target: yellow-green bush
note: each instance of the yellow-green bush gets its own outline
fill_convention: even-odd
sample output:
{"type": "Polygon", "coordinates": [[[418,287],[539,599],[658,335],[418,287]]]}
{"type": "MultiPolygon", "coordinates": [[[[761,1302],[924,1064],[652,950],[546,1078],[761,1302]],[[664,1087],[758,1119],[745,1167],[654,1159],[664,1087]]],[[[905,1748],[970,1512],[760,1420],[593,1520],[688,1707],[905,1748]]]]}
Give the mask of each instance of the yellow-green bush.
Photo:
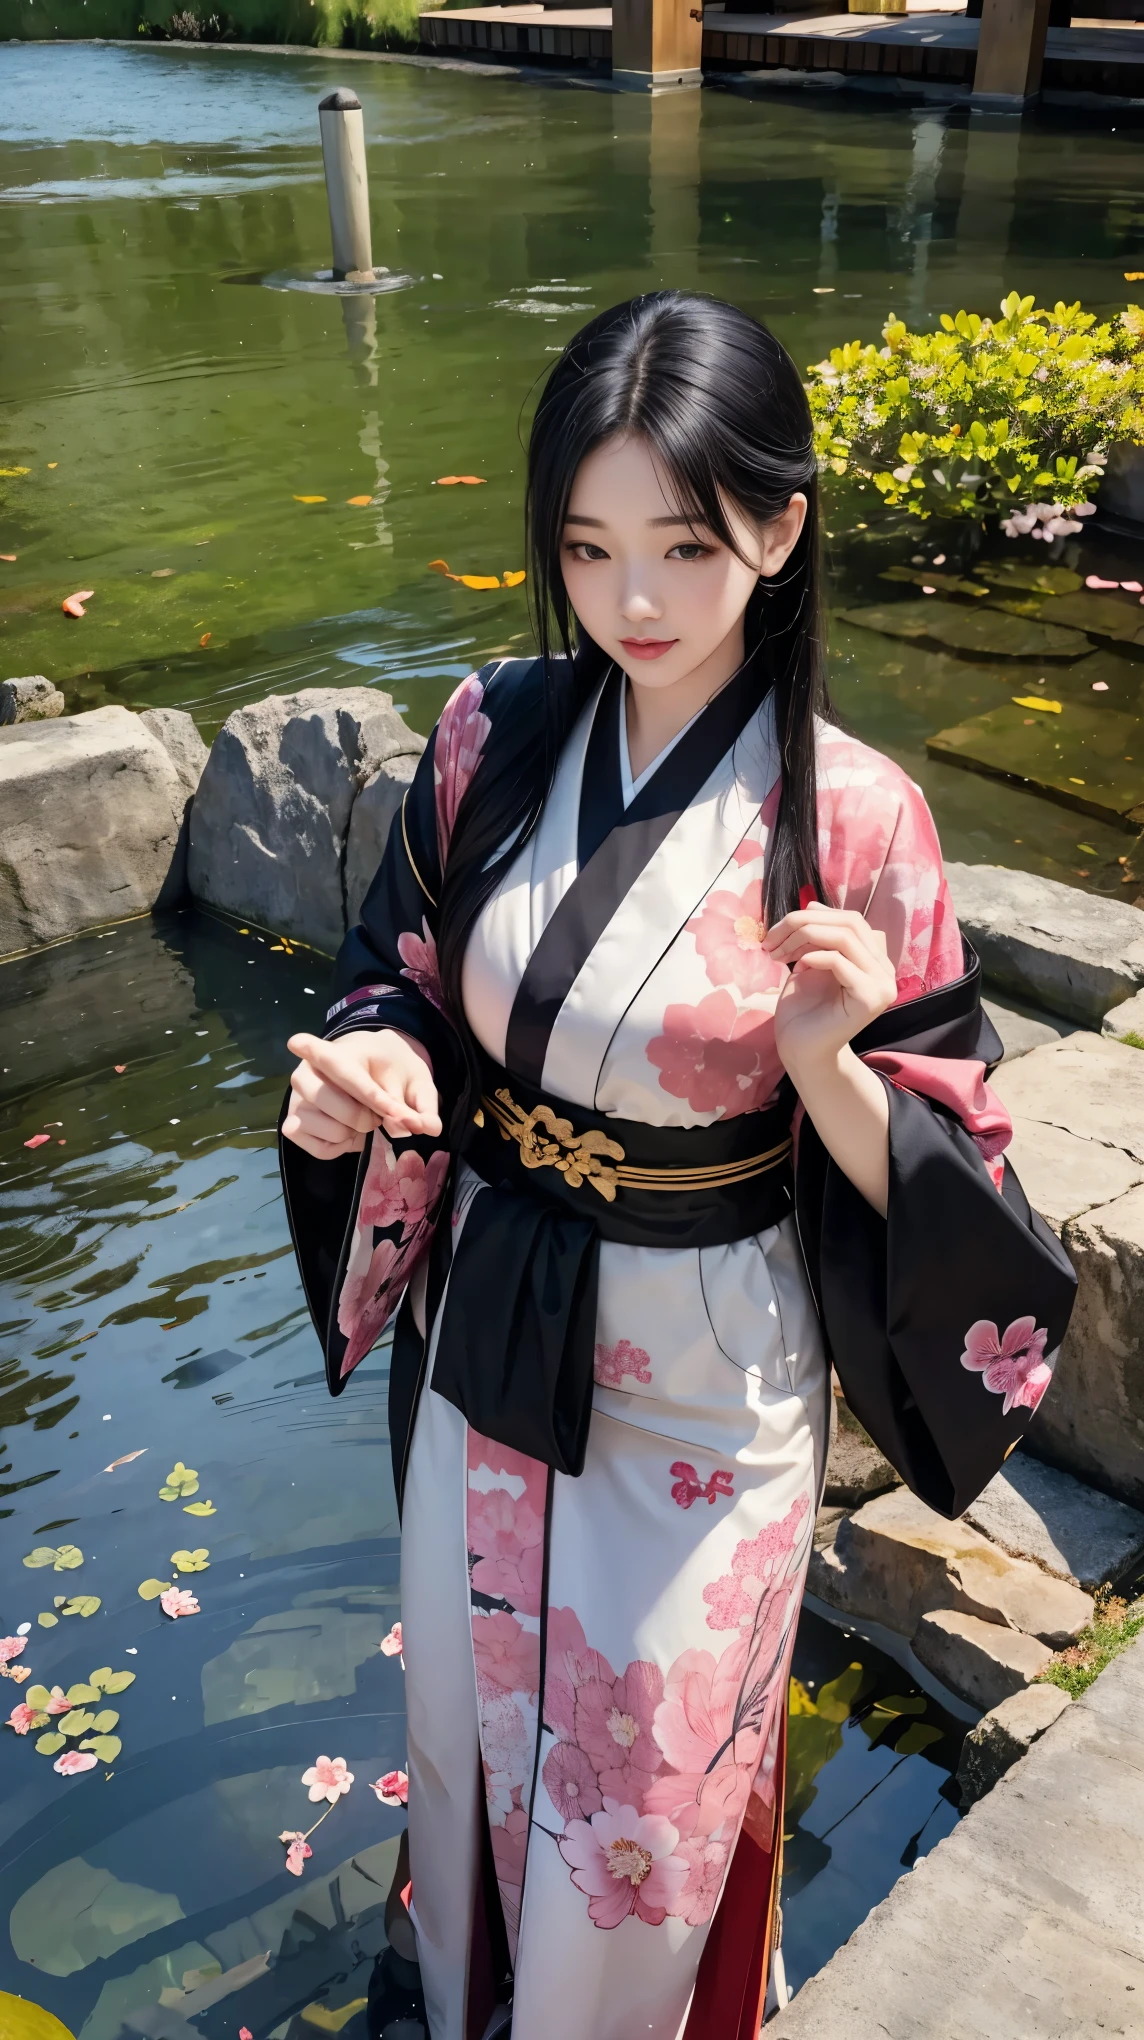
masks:
{"type": "Polygon", "coordinates": [[[313,46],[395,49],[416,48],[419,39],[418,20],[423,0],[10,0],[13,25],[9,33],[23,39],[122,38],[157,35],[182,39],[301,44],[313,46]]]}
{"type": "Polygon", "coordinates": [[[943,314],[938,332],[918,334],[892,316],[883,328],[884,346],[849,341],[811,369],[808,387],[820,467],[872,483],[887,503],[922,518],[938,513],[982,521],[1001,513],[1011,534],[1055,521],[1060,528],[1081,528],[1059,512],[1088,508],[1112,441],[1144,441],[1144,312],[1132,305],[1108,323],[1059,301],[1050,313],[1014,292],[1003,301],[998,321],[971,313],[943,314]],[[1044,492],[1052,500],[1022,511],[1019,505],[1044,492]]]}

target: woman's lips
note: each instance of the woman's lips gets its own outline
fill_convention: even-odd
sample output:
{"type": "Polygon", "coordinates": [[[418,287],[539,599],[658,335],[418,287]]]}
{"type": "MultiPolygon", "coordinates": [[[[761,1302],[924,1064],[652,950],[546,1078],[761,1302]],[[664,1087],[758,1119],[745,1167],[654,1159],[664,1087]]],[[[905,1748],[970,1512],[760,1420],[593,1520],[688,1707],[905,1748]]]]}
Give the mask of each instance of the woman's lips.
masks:
{"type": "Polygon", "coordinates": [[[633,658],[648,660],[660,658],[679,641],[675,639],[645,639],[625,638],[620,641],[626,654],[633,658]]]}

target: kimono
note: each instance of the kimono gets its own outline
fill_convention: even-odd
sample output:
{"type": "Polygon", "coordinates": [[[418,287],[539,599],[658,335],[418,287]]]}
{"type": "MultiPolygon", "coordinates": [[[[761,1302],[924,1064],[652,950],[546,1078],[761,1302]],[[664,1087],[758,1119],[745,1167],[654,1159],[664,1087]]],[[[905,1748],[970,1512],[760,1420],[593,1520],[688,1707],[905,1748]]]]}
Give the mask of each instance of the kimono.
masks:
{"type": "Polygon", "coordinates": [[[1010,1123],[985,1078],[1001,1049],[980,1009],[977,961],[959,935],[924,797],[898,767],[832,725],[817,731],[820,861],[827,896],[885,933],[898,1000],[854,1045],[886,1082],[890,1103],[890,1211],[877,1215],[829,1159],[784,1077],[772,1017],[785,972],[764,949],[763,877],[781,778],[772,707],[736,677],[634,787],[627,764],[621,675],[597,684],[565,743],[541,817],[475,923],[465,952],[462,999],[486,1086],[477,1106],[436,973],[437,901],[459,803],[480,798],[481,770],[540,715],[538,662],[508,660],[464,681],[433,732],[356,927],[343,944],[326,1033],[393,1026],[425,1046],[448,1114],[467,1095],[468,1132],[400,1142],[375,1133],[362,1155],[320,1164],[283,1142],[286,1199],[304,1281],[336,1394],[396,1312],[389,1419],[403,1522],[402,1614],[409,1738],[410,1901],[432,2040],[476,2040],[510,1988],[515,2040],[754,2040],[763,2017],[780,1869],[786,1684],[827,1453],[831,1360],[855,1411],[915,1490],[950,1516],[967,1506],[1021,1436],[1047,1386],[1072,1301],[1073,1273],[1003,1159],[1010,1123]],[[566,1364],[571,1349],[588,1353],[582,1432],[566,1364]],[[557,1411],[547,1451],[536,1383],[557,1411]],[[497,1395],[525,1414],[498,1421],[497,1395]]]}

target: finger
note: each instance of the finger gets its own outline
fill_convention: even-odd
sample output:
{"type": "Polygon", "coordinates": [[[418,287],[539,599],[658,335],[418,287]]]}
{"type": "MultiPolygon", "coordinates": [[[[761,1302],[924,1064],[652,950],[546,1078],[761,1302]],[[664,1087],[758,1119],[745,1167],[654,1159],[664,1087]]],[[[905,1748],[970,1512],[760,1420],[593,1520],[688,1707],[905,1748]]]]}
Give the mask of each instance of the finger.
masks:
{"type": "Polygon", "coordinates": [[[315,1107],[346,1127],[361,1133],[371,1131],[377,1123],[378,1113],[370,1111],[347,1093],[321,1077],[306,1063],[300,1063],[291,1079],[291,1088],[296,1099],[309,1106],[315,1107]]]}
{"type": "Polygon", "coordinates": [[[815,950],[833,949],[846,956],[858,966],[868,969],[876,968],[878,960],[860,939],[855,930],[838,921],[825,924],[807,925],[791,931],[783,943],[771,953],[776,961],[791,964],[799,957],[815,950]]]}
{"type": "Polygon", "coordinates": [[[430,1073],[423,1065],[410,1074],[405,1087],[406,1104],[419,1118],[421,1131],[430,1135],[440,1133],[439,1101],[436,1086],[430,1073]]]}
{"type": "Polygon", "coordinates": [[[813,951],[797,960],[791,975],[796,979],[808,971],[823,972],[831,974],[844,992],[848,992],[864,1005],[878,1005],[879,1000],[870,998],[871,985],[868,975],[836,949],[813,951]]]}
{"type": "Polygon", "coordinates": [[[296,1114],[288,1114],[283,1122],[282,1131],[286,1138],[319,1160],[334,1160],[344,1153],[359,1151],[364,1142],[364,1136],[346,1138],[340,1131],[335,1139],[327,1140],[322,1138],[303,1123],[296,1114]]]}
{"type": "Polygon", "coordinates": [[[296,1102],[288,1116],[301,1131],[328,1146],[338,1145],[348,1150],[352,1147],[360,1148],[364,1141],[365,1133],[373,1128],[356,1129],[346,1125],[344,1121],[311,1104],[296,1102]]]}
{"type": "Polygon", "coordinates": [[[400,1092],[386,1087],[350,1055],[339,1053],[339,1043],[319,1040],[315,1037],[297,1036],[293,1042],[304,1042],[304,1061],[336,1088],[347,1092],[379,1118],[400,1110],[403,1102],[400,1092]]]}

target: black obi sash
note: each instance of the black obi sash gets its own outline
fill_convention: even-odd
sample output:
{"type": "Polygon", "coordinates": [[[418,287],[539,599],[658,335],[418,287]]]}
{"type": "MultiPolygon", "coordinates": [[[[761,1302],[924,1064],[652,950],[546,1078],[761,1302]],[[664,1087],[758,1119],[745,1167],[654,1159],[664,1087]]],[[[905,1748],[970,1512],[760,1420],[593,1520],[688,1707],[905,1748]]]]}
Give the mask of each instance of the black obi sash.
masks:
{"type": "Polygon", "coordinates": [[[460,1409],[474,1430],[570,1476],[583,1471],[592,1403],[600,1240],[658,1248],[699,1248],[730,1243],[780,1223],[793,1209],[790,1129],[794,1098],[787,1082],[771,1107],[699,1128],[663,1128],[601,1115],[554,1097],[485,1061],[481,1109],[462,1152],[487,1186],[471,1203],[450,1268],[431,1387],[460,1409]]]}

